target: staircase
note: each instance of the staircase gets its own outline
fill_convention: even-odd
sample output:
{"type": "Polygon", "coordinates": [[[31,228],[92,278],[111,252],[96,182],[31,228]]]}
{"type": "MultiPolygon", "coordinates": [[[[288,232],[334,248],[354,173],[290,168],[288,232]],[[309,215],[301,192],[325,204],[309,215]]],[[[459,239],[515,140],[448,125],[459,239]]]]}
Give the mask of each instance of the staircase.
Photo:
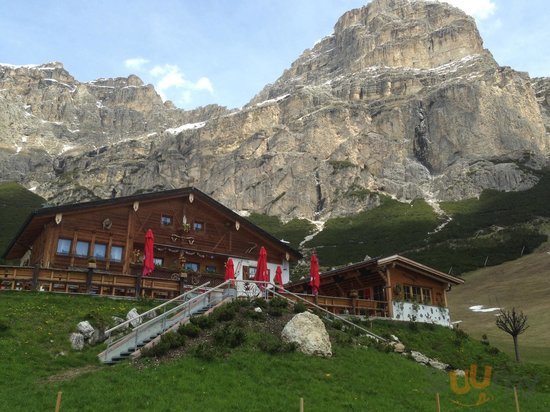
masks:
{"type": "MultiPolygon", "coordinates": [[[[106,364],[114,364],[128,358],[135,352],[175,325],[183,323],[192,316],[201,315],[222,301],[222,287],[226,286],[226,282],[214,288],[208,288],[204,291],[209,282],[195,288],[140,315],[139,318],[143,318],[152,313],[156,313],[162,309],[163,313],[137,326],[125,335],[114,338],[109,337],[107,349],[98,355],[99,360],[106,364]],[[178,305],[166,311],[169,304],[174,304],[178,305]]],[[[134,322],[138,318],[134,318],[106,331],[108,335],[113,336],[113,332],[129,327],[130,322],[134,322]]]]}

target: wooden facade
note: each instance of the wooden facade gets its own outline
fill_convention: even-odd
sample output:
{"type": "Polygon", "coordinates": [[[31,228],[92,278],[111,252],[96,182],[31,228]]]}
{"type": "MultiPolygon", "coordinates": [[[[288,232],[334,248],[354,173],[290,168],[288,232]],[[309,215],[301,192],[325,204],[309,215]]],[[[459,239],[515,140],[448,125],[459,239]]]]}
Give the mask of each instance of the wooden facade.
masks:
{"type": "MultiPolygon", "coordinates": [[[[447,292],[455,285],[463,283],[462,279],[446,274],[402,256],[396,255],[381,259],[373,259],[326,272],[320,274],[320,285],[318,301],[323,301],[330,297],[349,300],[347,307],[352,306],[354,313],[359,315],[364,314],[383,316],[395,319],[426,321],[434,321],[434,323],[449,324],[450,320],[447,307],[447,292]]],[[[309,280],[305,279],[286,285],[287,290],[296,293],[309,293],[309,280]]],[[[336,312],[343,313],[346,309],[343,304],[339,312],[336,306],[332,305],[336,312]]]]}
{"type": "Polygon", "coordinates": [[[226,260],[230,257],[235,261],[236,276],[241,279],[253,278],[253,271],[260,247],[264,246],[267,250],[268,266],[273,278],[277,264],[283,268],[283,277],[286,282],[289,278],[289,262],[297,260],[300,256],[298,252],[195,188],[187,188],[41,209],[36,211],[29,217],[3,256],[7,259],[23,259],[26,266],[80,272],[92,269],[95,274],[118,274],[137,278],[141,275],[146,231],[151,228],[155,236],[154,247],[155,269],[150,278],[178,281],[182,278],[193,284],[206,280],[223,280],[226,260]]]}

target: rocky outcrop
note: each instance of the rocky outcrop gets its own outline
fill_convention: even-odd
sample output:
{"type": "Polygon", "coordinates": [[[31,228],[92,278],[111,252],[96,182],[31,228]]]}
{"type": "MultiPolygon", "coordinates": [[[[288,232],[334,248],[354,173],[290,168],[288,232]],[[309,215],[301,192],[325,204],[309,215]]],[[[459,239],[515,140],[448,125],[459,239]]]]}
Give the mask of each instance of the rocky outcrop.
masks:
{"type": "Polygon", "coordinates": [[[289,218],[295,216],[320,219],[353,213],[379,205],[379,192],[406,201],[421,197],[436,201],[478,196],[484,189],[525,190],[538,182],[534,171],[548,164],[550,119],[548,79],[530,79],[528,75],[497,64],[484,46],[472,18],[446,3],[402,0],[375,0],[364,7],[344,14],[335,25],[334,32],[307,50],[273,84],[268,85],[242,109],[231,111],[215,106],[184,112],[161,100],[152,87],[135,76],[79,83],[57,63],[34,67],[0,67],[0,170],[3,179],[16,179],[54,203],[59,203],[194,185],[234,210],[251,210],[289,218]]]}
{"type": "Polygon", "coordinates": [[[308,312],[303,312],[294,316],[285,326],[282,332],[282,337],[283,341],[296,344],[299,351],[308,355],[313,355],[327,357],[332,356],[331,345],[328,333],[322,321],[318,316],[308,312]]]}

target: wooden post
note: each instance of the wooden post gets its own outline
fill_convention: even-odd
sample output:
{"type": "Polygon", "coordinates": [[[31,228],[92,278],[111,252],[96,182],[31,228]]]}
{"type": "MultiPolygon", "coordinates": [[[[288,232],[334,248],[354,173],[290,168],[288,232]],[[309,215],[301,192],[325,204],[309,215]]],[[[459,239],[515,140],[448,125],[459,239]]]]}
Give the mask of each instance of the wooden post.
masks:
{"type": "Polygon", "coordinates": [[[300,398],[300,412],[304,412],[304,399],[302,398],[300,398]]]}
{"type": "Polygon", "coordinates": [[[437,412],[441,412],[440,400],[439,393],[436,393],[436,400],[437,412]]]}
{"type": "Polygon", "coordinates": [[[57,397],[56,405],[55,410],[55,412],[59,412],[60,410],[62,394],[62,391],[59,391],[57,397]]]}
{"type": "Polygon", "coordinates": [[[33,269],[32,276],[32,289],[33,291],[37,291],[39,288],[39,282],[38,282],[40,270],[40,265],[38,264],[36,264],[33,269]]]}
{"type": "Polygon", "coordinates": [[[520,412],[520,408],[518,396],[516,386],[513,387],[514,391],[514,396],[515,400],[516,412],[520,412]]]}
{"type": "Polygon", "coordinates": [[[92,294],[92,285],[94,269],[93,268],[90,264],[86,275],[86,293],[90,294],[91,292],[92,294]]]}
{"type": "Polygon", "coordinates": [[[140,297],[141,290],[142,276],[142,272],[140,271],[136,277],[135,280],[135,297],[138,298],[140,297]]]}

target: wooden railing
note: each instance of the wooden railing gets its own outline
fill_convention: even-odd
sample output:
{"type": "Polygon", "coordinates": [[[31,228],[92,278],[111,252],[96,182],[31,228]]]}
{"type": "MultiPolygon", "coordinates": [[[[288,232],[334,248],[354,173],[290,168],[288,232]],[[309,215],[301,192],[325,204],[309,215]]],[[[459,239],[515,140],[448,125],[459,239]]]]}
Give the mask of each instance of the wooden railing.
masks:
{"type": "MultiPolygon", "coordinates": [[[[89,269],[60,269],[36,267],[0,266],[0,289],[17,290],[33,290],[72,293],[82,293],[113,296],[142,297],[161,298],[168,299],[177,296],[193,287],[189,278],[164,278],[152,276],[144,277],[137,275],[128,275],[89,269]]],[[[203,281],[210,280],[208,274],[200,274],[203,281]]],[[[213,279],[215,285],[222,283],[223,279],[213,279]]]]}
{"type": "MultiPolygon", "coordinates": [[[[381,317],[389,317],[387,301],[382,301],[359,299],[340,297],[322,296],[320,295],[316,296],[308,294],[295,294],[309,302],[314,303],[332,313],[337,314],[362,315],[381,317]]],[[[292,294],[281,293],[285,296],[292,300],[296,300],[292,294]]]]}

